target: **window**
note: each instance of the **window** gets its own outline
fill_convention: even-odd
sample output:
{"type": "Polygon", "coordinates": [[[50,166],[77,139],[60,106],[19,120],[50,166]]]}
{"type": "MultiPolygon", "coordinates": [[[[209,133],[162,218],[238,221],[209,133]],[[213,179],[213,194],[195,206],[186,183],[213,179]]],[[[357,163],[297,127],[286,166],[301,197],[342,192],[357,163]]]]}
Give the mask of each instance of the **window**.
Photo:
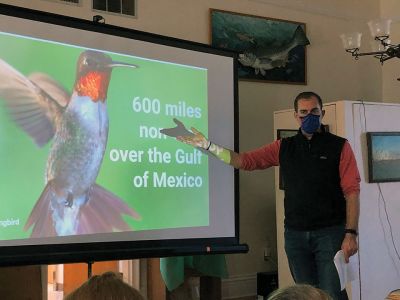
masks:
{"type": "Polygon", "coordinates": [[[137,0],[93,0],[93,9],[95,10],[99,10],[107,12],[121,14],[125,15],[134,16],[136,15],[135,2],[137,0]]]}

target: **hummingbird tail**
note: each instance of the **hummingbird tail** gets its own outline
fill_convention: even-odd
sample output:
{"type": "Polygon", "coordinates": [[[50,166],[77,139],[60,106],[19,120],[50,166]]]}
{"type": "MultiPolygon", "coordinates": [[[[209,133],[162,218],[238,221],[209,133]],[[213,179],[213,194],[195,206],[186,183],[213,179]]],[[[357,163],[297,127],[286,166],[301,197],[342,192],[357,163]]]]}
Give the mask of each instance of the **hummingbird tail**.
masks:
{"type": "Polygon", "coordinates": [[[43,191],[31,212],[31,213],[24,227],[25,232],[32,226],[33,226],[31,237],[42,237],[55,236],[57,235],[53,224],[50,208],[50,204],[52,195],[51,181],[49,181],[43,191]]]}
{"type": "Polygon", "coordinates": [[[95,183],[90,192],[88,202],[80,208],[79,223],[77,231],[78,234],[90,234],[104,232],[111,232],[115,230],[120,231],[129,231],[133,229],[126,223],[122,217],[122,215],[128,215],[135,219],[141,219],[140,215],[126,204],[118,197],[95,183]]]}

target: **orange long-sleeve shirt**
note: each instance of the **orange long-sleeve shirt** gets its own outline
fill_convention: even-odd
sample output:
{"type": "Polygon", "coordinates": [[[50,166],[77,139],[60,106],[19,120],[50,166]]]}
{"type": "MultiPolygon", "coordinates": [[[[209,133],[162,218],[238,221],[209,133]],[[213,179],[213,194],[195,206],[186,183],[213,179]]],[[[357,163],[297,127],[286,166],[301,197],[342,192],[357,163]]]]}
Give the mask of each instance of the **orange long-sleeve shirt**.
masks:
{"type": "MultiPolygon", "coordinates": [[[[263,146],[257,149],[251,151],[240,153],[239,155],[241,163],[241,169],[247,170],[264,169],[274,166],[279,166],[279,155],[281,140],[277,140],[272,143],[263,146]]],[[[354,154],[348,141],[346,141],[343,146],[341,154],[339,167],[340,183],[343,193],[346,196],[351,194],[360,192],[360,177],[354,154]]]]}

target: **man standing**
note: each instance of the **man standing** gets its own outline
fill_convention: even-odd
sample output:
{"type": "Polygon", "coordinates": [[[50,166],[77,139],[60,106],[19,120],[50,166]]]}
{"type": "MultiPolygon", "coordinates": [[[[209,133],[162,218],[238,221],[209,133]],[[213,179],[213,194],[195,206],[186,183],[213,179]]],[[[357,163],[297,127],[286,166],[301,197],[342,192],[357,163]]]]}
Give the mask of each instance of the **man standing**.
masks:
{"type": "Polygon", "coordinates": [[[280,165],[284,184],[285,196],[284,204],[285,210],[285,249],[292,275],[296,283],[305,283],[313,285],[327,291],[335,300],[348,299],[345,291],[341,292],[339,278],[333,260],[337,251],[342,249],[346,261],[358,251],[357,233],[359,214],[359,186],[360,178],[354,155],[349,143],[345,139],[332,134],[325,131],[321,123],[324,113],[320,96],[313,92],[302,92],[294,100],[294,116],[300,127],[297,135],[277,141],[254,150],[242,153],[237,153],[208,141],[200,132],[192,128],[193,135],[178,136],[177,139],[188,144],[205,149],[220,159],[236,168],[246,170],[264,169],[280,165]]]}

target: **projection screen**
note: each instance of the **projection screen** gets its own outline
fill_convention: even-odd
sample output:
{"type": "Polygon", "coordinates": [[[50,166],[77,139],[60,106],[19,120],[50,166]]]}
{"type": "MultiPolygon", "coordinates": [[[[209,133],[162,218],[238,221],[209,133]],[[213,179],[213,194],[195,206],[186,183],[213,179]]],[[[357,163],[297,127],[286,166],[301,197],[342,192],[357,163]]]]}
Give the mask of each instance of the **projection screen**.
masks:
{"type": "Polygon", "coordinates": [[[237,82],[235,54],[200,44],[122,28],[4,5],[0,5],[0,197],[2,205],[0,212],[0,257],[4,258],[2,264],[17,264],[114,259],[204,253],[244,252],[248,246],[239,244],[238,227],[238,199],[237,174],[234,169],[205,152],[181,143],[174,138],[160,133],[163,128],[196,128],[218,144],[237,150],[237,82]]]}

